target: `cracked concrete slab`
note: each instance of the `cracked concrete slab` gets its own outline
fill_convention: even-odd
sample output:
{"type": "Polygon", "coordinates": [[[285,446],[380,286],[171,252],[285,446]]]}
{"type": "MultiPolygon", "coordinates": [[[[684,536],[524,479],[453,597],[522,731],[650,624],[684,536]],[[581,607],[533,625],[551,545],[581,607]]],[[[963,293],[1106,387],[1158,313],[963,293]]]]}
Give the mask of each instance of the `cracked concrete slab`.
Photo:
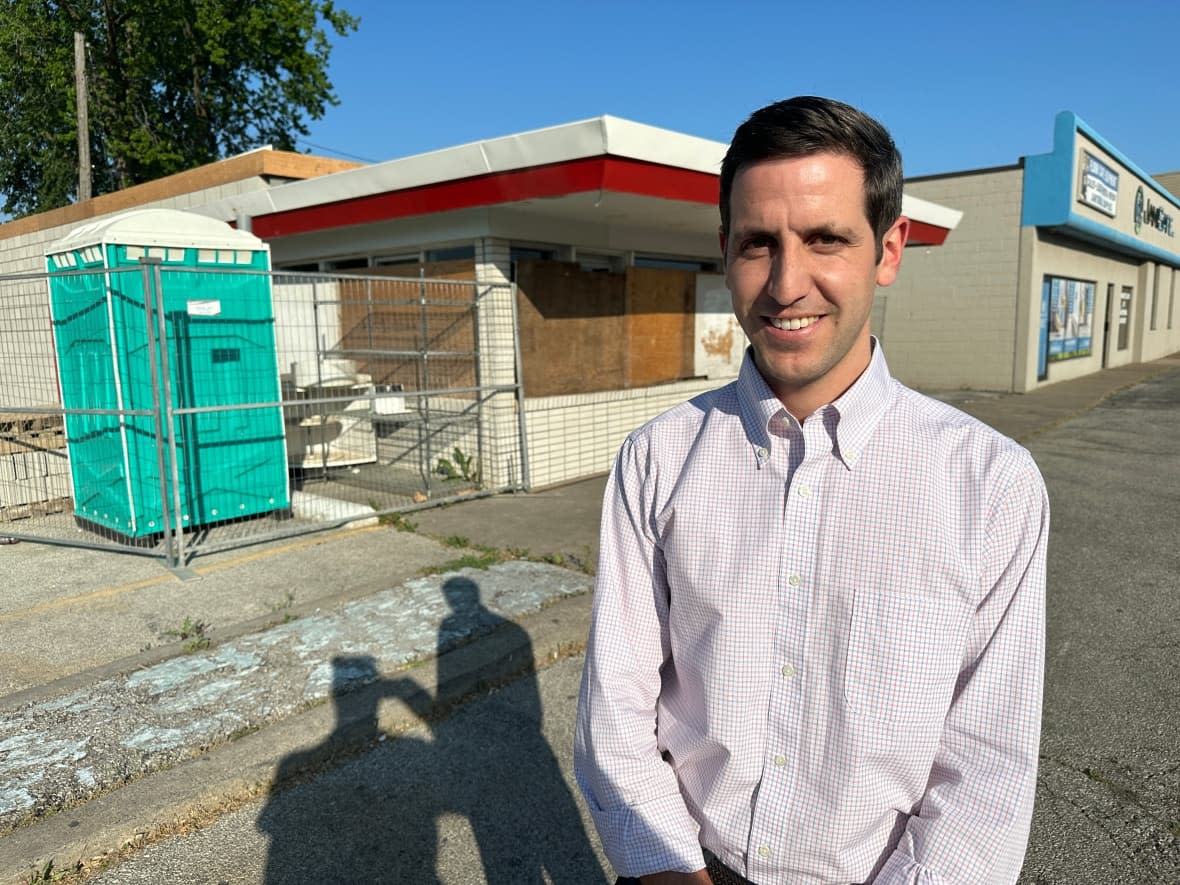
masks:
{"type": "Polygon", "coordinates": [[[413,579],[388,590],[181,657],[9,710],[0,725],[0,835],[33,817],[89,798],[229,740],[236,733],[257,729],[327,698],[330,694],[383,677],[420,658],[441,653],[492,631],[496,626],[561,598],[590,591],[592,580],[585,575],[542,563],[512,560],[484,570],[469,569],[413,579]],[[340,659],[371,663],[341,670],[340,659]]]}

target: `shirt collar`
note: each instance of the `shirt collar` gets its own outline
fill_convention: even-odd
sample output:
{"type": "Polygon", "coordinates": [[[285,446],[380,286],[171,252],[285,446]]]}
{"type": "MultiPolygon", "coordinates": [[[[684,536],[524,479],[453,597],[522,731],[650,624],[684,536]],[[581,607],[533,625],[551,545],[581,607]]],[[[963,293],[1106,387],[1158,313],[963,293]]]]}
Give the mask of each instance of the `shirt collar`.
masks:
{"type": "Polygon", "coordinates": [[[770,389],[755,365],[752,348],[747,347],[737,381],[737,392],[740,413],[744,430],[757,466],[761,466],[769,458],[770,436],[768,428],[770,420],[782,410],[783,406],[770,389]]]}
{"type": "Polygon", "coordinates": [[[838,416],[836,432],[840,460],[850,469],[857,463],[886,411],[894,393],[894,386],[879,340],[871,338],[872,356],[868,367],[846,392],[830,404],[838,416]]]}
{"type": "MultiPolygon", "coordinates": [[[[888,405],[893,393],[892,378],[879,342],[874,336],[871,340],[872,354],[869,365],[861,375],[839,398],[818,410],[815,417],[823,421],[834,435],[836,444],[834,453],[850,471],[860,458],[888,405]]],[[[773,393],[755,365],[752,348],[747,348],[737,382],[737,392],[742,423],[756,462],[760,466],[769,456],[772,436],[768,428],[771,420],[784,411],[782,404],[773,393]]]]}

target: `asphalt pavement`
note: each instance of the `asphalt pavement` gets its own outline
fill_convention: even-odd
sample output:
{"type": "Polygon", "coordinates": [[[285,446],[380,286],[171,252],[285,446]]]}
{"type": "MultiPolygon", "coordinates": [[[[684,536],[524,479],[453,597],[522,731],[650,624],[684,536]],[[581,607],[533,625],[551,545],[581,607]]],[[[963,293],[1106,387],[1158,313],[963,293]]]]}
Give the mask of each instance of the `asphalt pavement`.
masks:
{"type": "MultiPolygon", "coordinates": [[[[600,882],[604,863],[570,779],[567,739],[586,629],[603,477],[534,494],[497,496],[412,514],[413,532],[382,526],[340,531],[198,559],[185,580],[150,559],[26,543],[0,547],[5,592],[0,600],[0,882],[29,882],[31,872],[85,863],[107,882],[534,881],[533,866],[544,866],[553,881],[600,882]],[[553,810],[540,832],[503,811],[522,791],[553,810]],[[473,569],[460,556],[490,548],[529,556],[473,569]],[[184,622],[204,625],[195,638],[175,639],[184,622]],[[554,843],[545,859],[521,846],[554,843]],[[188,852],[201,868],[170,867],[188,852]],[[332,870],[300,880],[297,870],[332,870]]],[[[1180,435],[1180,355],[1052,385],[1024,396],[949,390],[934,393],[1028,445],[1045,473],[1054,507],[1045,726],[1038,810],[1024,880],[1030,883],[1180,882],[1176,676],[1180,600],[1175,533],[1180,435]]]]}

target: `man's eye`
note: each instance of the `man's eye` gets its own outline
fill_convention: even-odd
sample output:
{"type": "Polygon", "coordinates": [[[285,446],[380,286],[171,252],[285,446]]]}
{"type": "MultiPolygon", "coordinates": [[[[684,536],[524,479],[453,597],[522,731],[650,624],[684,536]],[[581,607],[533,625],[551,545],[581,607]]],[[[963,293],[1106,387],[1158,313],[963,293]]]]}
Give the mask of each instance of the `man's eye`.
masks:
{"type": "Polygon", "coordinates": [[[757,253],[769,249],[773,243],[769,237],[757,236],[748,239],[742,242],[742,253],[745,254],[757,253]]]}
{"type": "Polygon", "coordinates": [[[818,234],[813,238],[813,242],[818,246],[831,248],[843,245],[847,241],[842,237],[835,234],[818,234]]]}

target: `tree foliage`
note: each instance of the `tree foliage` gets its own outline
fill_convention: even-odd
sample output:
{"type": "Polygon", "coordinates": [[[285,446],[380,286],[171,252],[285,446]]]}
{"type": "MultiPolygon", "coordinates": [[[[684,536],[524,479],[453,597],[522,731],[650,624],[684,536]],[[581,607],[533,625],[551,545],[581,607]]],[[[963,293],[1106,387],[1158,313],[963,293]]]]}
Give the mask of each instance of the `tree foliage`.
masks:
{"type": "Polygon", "coordinates": [[[113,191],[267,144],[293,150],[297,138],[308,134],[307,121],[321,118],[327,106],[338,103],[326,72],[330,53],[329,30],[344,37],[359,23],[330,0],[0,0],[0,192],[6,195],[4,212],[21,215],[63,206],[76,197],[78,160],[73,33],[82,32],[87,40],[89,121],[93,195],[113,191]]]}

